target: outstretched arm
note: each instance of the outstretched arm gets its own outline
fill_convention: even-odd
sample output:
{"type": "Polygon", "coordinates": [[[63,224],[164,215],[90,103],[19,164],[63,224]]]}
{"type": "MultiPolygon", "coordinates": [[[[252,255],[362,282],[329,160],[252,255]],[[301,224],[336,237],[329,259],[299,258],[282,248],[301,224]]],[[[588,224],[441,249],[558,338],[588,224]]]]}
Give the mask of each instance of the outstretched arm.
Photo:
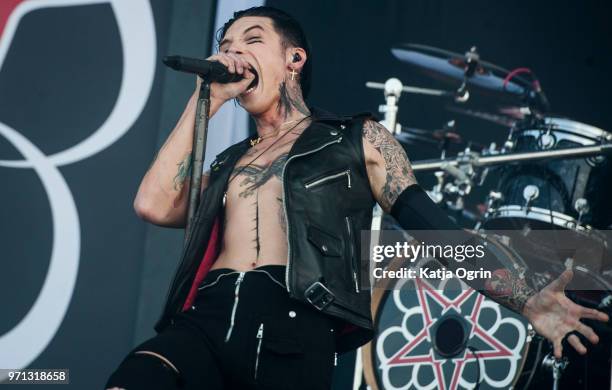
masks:
{"type": "MultiPolygon", "coordinates": [[[[448,217],[444,211],[433,202],[417,183],[408,158],[403,148],[385,127],[372,120],[366,120],[363,127],[363,142],[367,171],[371,189],[377,201],[384,211],[394,216],[403,228],[417,238],[427,230],[454,230],[447,240],[456,241],[458,237],[465,242],[475,237],[465,232],[448,217]]],[[[562,350],[562,341],[568,332],[575,330],[586,336],[592,343],[598,342],[598,338],[591,328],[581,322],[581,317],[603,321],[608,321],[608,316],[604,313],[575,304],[565,296],[564,289],[571,278],[571,271],[566,272],[538,293],[528,285],[524,279],[487,258],[488,262],[480,264],[492,270],[492,277],[485,281],[476,282],[471,285],[493,300],[524,316],[533,324],[535,329],[553,343],[555,355],[561,358],[562,350]]],[[[585,353],[586,349],[576,335],[571,335],[567,341],[580,353],[585,353]]],[[[441,259],[449,269],[453,270],[460,264],[451,259],[441,259]]],[[[475,267],[467,261],[460,265],[475,267]]],[[[439,239],[446,240],[447,236],[439,239]]]]}

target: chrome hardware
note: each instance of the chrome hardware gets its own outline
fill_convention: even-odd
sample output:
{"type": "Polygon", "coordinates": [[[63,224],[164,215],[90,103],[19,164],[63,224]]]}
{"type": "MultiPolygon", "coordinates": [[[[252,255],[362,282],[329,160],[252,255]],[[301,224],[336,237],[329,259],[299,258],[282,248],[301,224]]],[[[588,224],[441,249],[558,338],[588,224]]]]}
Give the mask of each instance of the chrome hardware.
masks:
{"type": "Polygon", "coordinates": [[[578,198],[580,199],[577,199],[574,206],[575,210],[579,213],[578,220],[579,224],[581,221],[582,217],[590,211],[590,207],[588,202],[587,199],[583,198],[578,198]]]}
{"type": "Polygon", "coordinates": [[[257,377],[259,361],[259,357],[261,349],[261,346],[263,338],[264,325],[262,322],[259,327],[257,332],[256,337],[258,340],[255,364],[254,375],[255,380],[257,377]]]}
{"type": "Polygon", "coordinates": [[[525,200],[525,207],[529,207],[533,201],[539,197],[539,189],[537,186],[533,185],[529,185],[525,186],[523,190],[523,197],[525,200]]]}
{"type": "Polygon", "coordinates": [[[324,183],[328,181],[342,176],[345,175],[347,176],[347,188],[351,189],[351,182],[350,169],[347,169],[347,170],[334,174],[323,177],[305,184],[304,187],[307,189],[311,188],[324,183]]]}

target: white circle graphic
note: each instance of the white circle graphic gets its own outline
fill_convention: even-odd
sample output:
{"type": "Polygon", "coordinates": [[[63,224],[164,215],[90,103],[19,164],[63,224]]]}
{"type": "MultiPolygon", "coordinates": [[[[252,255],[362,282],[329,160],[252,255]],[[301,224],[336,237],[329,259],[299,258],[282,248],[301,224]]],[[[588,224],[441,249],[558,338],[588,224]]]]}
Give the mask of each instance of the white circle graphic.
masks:
{"type": "MultiPolygon", "coordinates": [[[[92,135],[70,148],[48,156],[50,163],[60,166],[86,159],[110,146],[125,134],[139,117],[147,101],[154,78],[156,55],[156,44],[154,20],[150,5],[147,0],[30,0],[22,3],[16,8],[6,24],[4,35],[0,44],[0,70],[20,19],[27,13],[40,8],[106,3],[111,5],[115,15],[122,42],[122,52],[124,61],[121,85],[117,100],[108,118],[92,135]]],[[[25,160],[0,160],[0,166],[20,168],[32,168],[31,162],[25,160]]]]}
{"type": "MultiPolygon", "coordinates": [[[[120,89],[117,100],[109,116],[101,126],[83,141],[67,149],[48,156],[16,130],[0,122],[0,135],[6,138],[23,156],[23,160],[0,160],[0,166],[18,168],[32,168],[40,178],[49,200],[53,222],[53,237],[51,257],[47,274],[40,292],[31,308],[15,327],[0,337],[0,367],[11,368],[22,368],[27,366],[43,352],[58,330],[69,307],[78,273],[81,235],[79,218],[75,202],[68,185],[58,169],[59,166],[73,163],[86,159],[107,148],[127,133],[142,112],[150,93],[154,77],[156,58],[156,35],[152,10],[148,0],[28,0],[19,4],[10,16],[0,39],[0,70],[21,18],[31,11],[47,8],[99,4],[109,4],[114,12],[121,39],[124,63],[120,89]]],[[[0,381],[6,378],[0,375],[0,381]]]]}

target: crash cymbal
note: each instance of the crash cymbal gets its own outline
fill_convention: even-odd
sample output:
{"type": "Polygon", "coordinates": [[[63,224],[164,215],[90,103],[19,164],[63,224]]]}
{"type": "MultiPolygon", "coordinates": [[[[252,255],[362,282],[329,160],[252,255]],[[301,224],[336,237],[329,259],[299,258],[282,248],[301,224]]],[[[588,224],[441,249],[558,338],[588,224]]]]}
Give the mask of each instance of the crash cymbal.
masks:
{"type": "Polygon", "coordinates": [[[396,138],[400,143],[411,144],[425,143],[439,145],[443,142],[446,142],[454,144],[464,144],[461,135],[455,132],[444,129],[428,130],[411,127],[402,126],[402,132],[395,135],[396,138]]]}
{"type": "Polygon", "coordinates": [[[432,137],[435,139],[440,140],[438,141],[448,140],[448,142],[453,143],[459,144],[463,143],[463,140],[460,134],[450,131],[442,129],[438,129],[440,130],[434,130],[432,133],[432,137]]]}
{"type": "Polygon", "coordinates": [[[462,107],[454,105],[448,105],[444,108],[452,112],[484,120],[501,126],[505,128],[510,128],[514,126],[518,120],[522,119],[524,118],[514,118],[506,114],[502,114],[462,107]]]}
{"type": "Polygon", "coordinates": [[[507,106],[505,107],[499,107],[498,110],[500,113],[508,117],[513,118],[517,120],[522,120],[526,118],[529,114],[529,110],[524,107],[511,106],[507,106]]]}
{"type": "Polygon", "coordinates": [[[531,87],[531,82],[520,76],[514,75],[509,79],[510,71],[494,64],[480,60],[478,54],[470,52],[464,55],[441,49],[424,45],[407,43],[409,44],[399,44],[391,49],[392,54],[401,61],[415,67],[424,73],[434,78],[447,82],[458,84],[462,83],[465,77],[467,86],[472,90],[476,89],[485,94],[492,94],[502,99],[523,99],[531,87]],[[466,76],[466,70],[468,66],[472,66],[472,68],[466,76]]]}

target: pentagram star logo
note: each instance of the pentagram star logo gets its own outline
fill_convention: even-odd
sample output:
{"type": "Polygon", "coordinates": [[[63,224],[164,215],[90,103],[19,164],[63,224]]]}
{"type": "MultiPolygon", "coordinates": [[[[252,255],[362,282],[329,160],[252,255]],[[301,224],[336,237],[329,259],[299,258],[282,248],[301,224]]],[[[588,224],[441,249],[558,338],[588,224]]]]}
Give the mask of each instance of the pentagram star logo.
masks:
{"type": "MultiPolygon", "coordinates": [[[[470,288],[455,292],[454,297],[443,290],[437,289],[424,279],[415,279],[413,287],[408,291],[403,290],[403,296],[411,296],[413,305],[396,302],[397,309],[406,313],[401,320],[401,327],[406,328],[409,321],[414,324],[415,317],[419,317],[421,327],[417,332],[401,328],[402,332],[381,332],[382,338],[378,342],[386,353],[387,358],[380,359],[380,368],[386,388],[407,388],[404,381],[410,382],[408,388],[436,388],[441,390],[462,388],[477,382],[490,381],[500,385],[500,381],[510,384],[516,373],[517,362],[521,357],[521,344],[525,342],[525,325],[513,318],[503,318],[497,304],[470,288]],[[465,343],[454,339],[462,348],[451,356],[444,356],[436,350],[436,332],[444,332],[442,324],[452,318],[457,326],[462,326],[465,333],[465,343]],[[487,310],[497,307],[498,317],[493,322],[491,314],[483,321],[481,315],[485,306],[487,310]],[[409,334],[405,343],[390,343],[385,340],[397,339],[397,333],[409,334]],[[504,322],[512,328],[519,329],[519,332],[499,332],[500,327],[504,322]],[[487,374],[492,362],[505,368],[487,374]],[[466,373],[465,369],[469,362],[481,367],[466,373]],[[430,384],[423,383],[422,377],[431,378],[430,384]],[[420,370],[433,373],[430,375],[421,375],[420,370]],[[514,335],[515,340],[510,340],[509,335],[514,335]],[[504,377],[499,377],[500,371],[504,377]],[[397,385],[401,380],[402,386],[397,385]]],[[[396,301],[401,296],[400,291],[393,291],[396,301]]]]}

